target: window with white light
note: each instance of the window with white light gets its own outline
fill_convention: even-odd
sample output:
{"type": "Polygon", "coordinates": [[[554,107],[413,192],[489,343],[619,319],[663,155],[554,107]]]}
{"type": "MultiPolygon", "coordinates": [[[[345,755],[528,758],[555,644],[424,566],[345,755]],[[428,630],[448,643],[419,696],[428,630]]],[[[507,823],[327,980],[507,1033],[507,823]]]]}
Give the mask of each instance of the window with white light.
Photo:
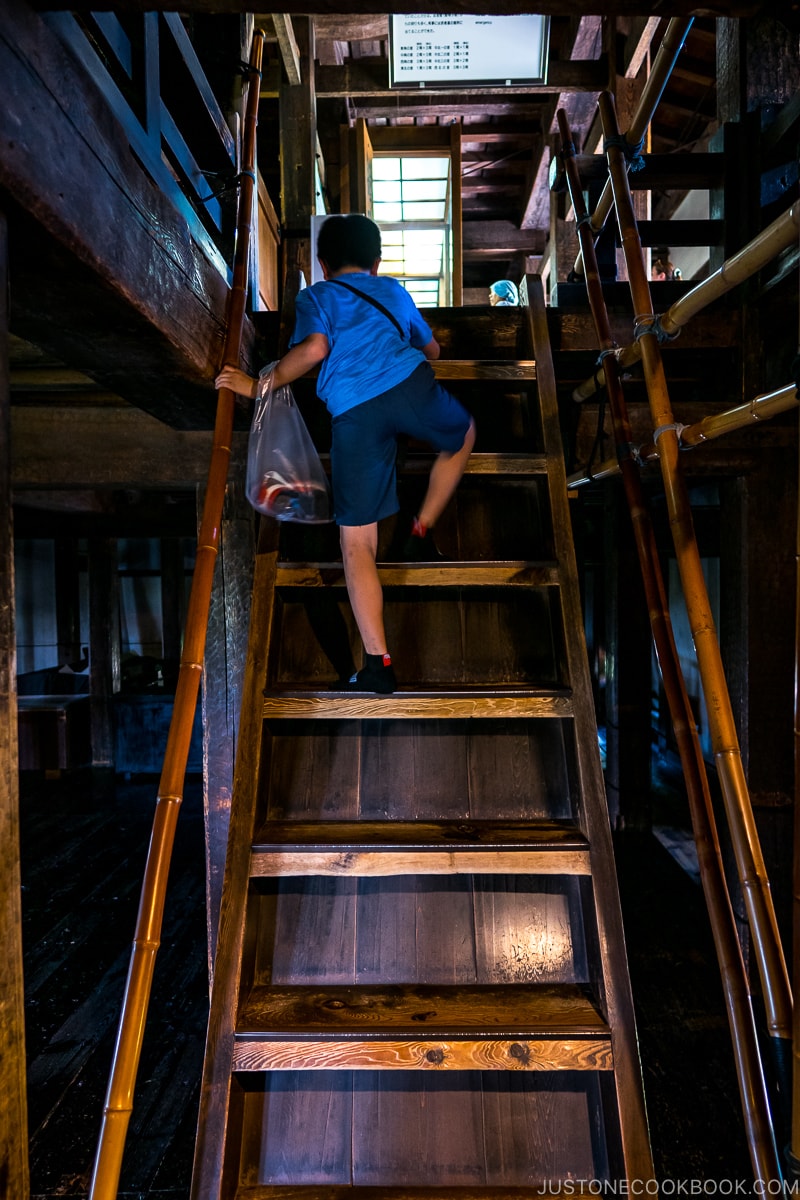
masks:
{"type": "Polygon", "coordinates": [[[451,229],[451,162],[450,157],[374,155],[371,180],[373,217],[381,230],[383,253],[380,272],[396,277],[420,307],[451,304],[452,252],[451,229]]]}

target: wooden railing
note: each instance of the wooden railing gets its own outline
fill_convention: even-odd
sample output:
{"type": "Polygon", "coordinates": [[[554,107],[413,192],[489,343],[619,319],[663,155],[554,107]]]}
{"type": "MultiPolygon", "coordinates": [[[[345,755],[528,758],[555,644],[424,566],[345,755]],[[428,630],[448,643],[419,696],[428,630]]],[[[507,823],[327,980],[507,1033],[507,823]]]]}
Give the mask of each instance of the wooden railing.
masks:
{"type": "Polygon", "coordinates": [[[235,220],[233,184],[237,173],[237,145],[178,13],[150,12],[139,14],[45,12],[44,19],[85,67],[126,136],[131,150],[154,182],[186,219],[189,234],[230,283],[235,220]]]}
{"type": "MultiPolygon", "coordinates": [[[[790,983],[745,774],[724,669],[679,458],[679,441],[665,376],[653,310],[612,97],[604,92],[599,99],[613,197],[639,333],[638,340],[664,486],[666,503],[685,603],[707,706],[715,762],[721,786],[723,803],[740,882],[764,999],[774,1073],[776,1106],[790,1094],[789,1065],[793,1015],[790,983]]],[[[750,1152],[756,1179],[780,1180],[781,1168],[765,1098],[755,1107],[744,1104],[750,1152]]],[[[763,1081],[755,1053],[749,1054],[750,1068],[741,1062],[740,1088],[747,1102],[763,1081]]],[[[746,984],[731,977],[725,986],[740,993],[727,995],[732,1013],[735,999],[743,1016],[749,1004],[746,984]]],[[[607,369],[616,371],[617,363],[612,354],[606,361],[607,369]]],[[[736,1040],[738,1029],[735,1020],[731,1027],[736,1040]]],[[[756,270],[756,254],[749,265],[756,270]]]]}
{"type": "Polygon", "coordinates": [[[756,1179],[780,1179],[778,1154],[748,983],[725,877],[707,773],[673,633],[665,585],[651,515],[634,456],[631,431],[611,329],[569,127],[563,109],[558,115],[568,187],[576,218],[589,301],[605,366],[607,388],[618,458],[618,467],[630,515],[655,648],[684,777],[701,878],[722,980],[751,1159],[756,1179]]]}

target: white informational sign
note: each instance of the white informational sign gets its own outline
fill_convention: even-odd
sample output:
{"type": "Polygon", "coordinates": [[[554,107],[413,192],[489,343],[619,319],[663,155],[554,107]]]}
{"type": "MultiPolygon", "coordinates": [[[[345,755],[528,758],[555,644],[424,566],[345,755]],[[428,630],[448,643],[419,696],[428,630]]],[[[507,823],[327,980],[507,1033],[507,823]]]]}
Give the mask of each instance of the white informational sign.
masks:
{"type": "Polygon", "coordinates": [[[482,84],[505,85],[546,82],[549,18],[538,15],[482,16],[458,14],[428,14],[402,15],[390,14],[390,85],[394,87],[432,87],[459,84],[476,86],[482,84]]]}

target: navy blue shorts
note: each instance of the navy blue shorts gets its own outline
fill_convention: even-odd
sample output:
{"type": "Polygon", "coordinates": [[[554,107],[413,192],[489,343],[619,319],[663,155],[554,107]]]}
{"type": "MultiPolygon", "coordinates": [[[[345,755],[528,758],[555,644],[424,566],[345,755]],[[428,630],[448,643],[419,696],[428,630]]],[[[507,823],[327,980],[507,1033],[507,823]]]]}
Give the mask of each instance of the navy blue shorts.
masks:
{"type": "Polygon", "coordinates": [[[396,489],[396,455],[398,435],[404,434],[429,444],[437,451],[454,452],[461,449],[472,418],[458,401],[438,384],[428,362],[423,362],[404,381],[385,392],[358,405],[334,418],[331,457],[335,518],[338,525],[354,526],[371,524],[395,513],[399,507],[396,489]]]}

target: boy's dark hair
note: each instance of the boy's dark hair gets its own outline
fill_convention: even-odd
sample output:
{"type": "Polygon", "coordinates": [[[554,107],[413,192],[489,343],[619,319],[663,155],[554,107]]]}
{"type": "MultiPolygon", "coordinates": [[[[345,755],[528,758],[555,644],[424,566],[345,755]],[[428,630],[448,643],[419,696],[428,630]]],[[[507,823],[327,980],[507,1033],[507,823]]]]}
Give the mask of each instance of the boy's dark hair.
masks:
{"type": "Polygon", "coordinates": [[[326,266],[330,272],[336,272],[344,267],[355,266],[369,271],[375,261],[381,257],[381,237],[377,225],[367,217],[359,214],[331,215],[322,224],[318,235],[317,256],[326,266]]]}

